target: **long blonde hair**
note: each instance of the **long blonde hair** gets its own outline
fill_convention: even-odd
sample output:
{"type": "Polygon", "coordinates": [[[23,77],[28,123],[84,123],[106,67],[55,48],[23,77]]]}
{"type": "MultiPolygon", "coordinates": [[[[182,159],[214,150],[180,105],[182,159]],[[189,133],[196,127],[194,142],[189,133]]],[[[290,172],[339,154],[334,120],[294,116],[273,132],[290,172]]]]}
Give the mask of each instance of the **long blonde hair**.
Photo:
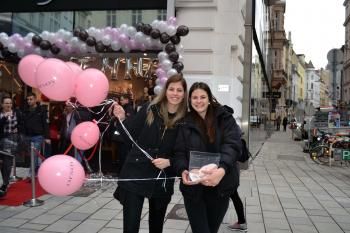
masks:
{"type": "Polygon", "coordinates": [[[154,120],[154,116],[152,111],[151,108],[153,105],[159,105],[159,113],[163,120],[166,127],[168,128],[172,128],[177,121],[184,117],[187,111],[187,85],[186,81],[183,77],[182,74],[177,74],[168,78],[167,82],[162,90],[157,96],[150,104],[148,109],[147,118],[146,120],[148,125],[152,124],[154,120]],[[169,118],[168,113],[166,92],[168,88],[171,83],[178,83],[176,82],[181,82],[181,84],[184,90],[184,97],[179,106],[175,114],[175,117],[169,118]]]}

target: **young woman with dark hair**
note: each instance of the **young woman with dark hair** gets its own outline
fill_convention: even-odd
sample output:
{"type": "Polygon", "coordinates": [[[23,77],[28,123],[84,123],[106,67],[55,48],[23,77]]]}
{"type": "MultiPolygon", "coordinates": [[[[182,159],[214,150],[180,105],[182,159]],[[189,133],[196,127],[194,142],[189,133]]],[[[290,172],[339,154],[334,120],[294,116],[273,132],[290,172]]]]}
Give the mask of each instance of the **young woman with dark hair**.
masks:
{"type": "Polygon", "coordinates": [[[185,118],[184,124],[180,127],[174,150],[175,150],[175,157],[173,161],[173,165],[178,175],[182,176],[182,181],[180,184],[180,189],[183,195],[186,210],[193,233],[215,233],[217,232],[229,206],[229,196],[237,189],[239,181],[238,169],[236,165],[237,159],[241,152],[240,130],[235,120],[232,115],[233,110],[228,107],[220,105],[214,97],[208,85],[202,82],[196,82],[191,87],[189,91],[189,107],[190,111],[185,118]],[[191,180],[189,171],[190,155],[191,151],[218,153],[220,154],[220,160],[218,166],[206,171],[204,176],[198,183],[191,180]]]}

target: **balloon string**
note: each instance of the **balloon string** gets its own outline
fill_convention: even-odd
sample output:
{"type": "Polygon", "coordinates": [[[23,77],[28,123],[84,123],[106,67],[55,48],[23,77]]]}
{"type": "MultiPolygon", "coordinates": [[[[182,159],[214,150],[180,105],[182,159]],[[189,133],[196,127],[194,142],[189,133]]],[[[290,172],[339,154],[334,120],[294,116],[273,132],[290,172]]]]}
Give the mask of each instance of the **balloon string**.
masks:
{"type": "MultiPolygon", "coordinates": [[[[149,155],[149,153],[140,147],[135,141],[131,135],[122,122],[119,118],[117,118],[122,127],[124,131],[127,135],[129,138],[138,149],[149,159],[151,160],[155,159],[153,157],[149,155]]],[[[158,176],[159,178],[160,173],[158,176]]]]}
{"type": "Polygon", "coordinates": [[[68,154],[68,153],[71,149],[73,145],[72,142],[70,145],[63,154],[65,155],[68,154]]]}
{"type": "Polygon", "coordinates": [[[127,181],[143,181],[166,180],[181,179],[181,177],[180,177],[174,176],[176,177],[159,178],[148,178],[132,179],[126,179],[112,178],[114,179],[106,178],[102,178],[104,177],[98,178],[87,178],[84,180],[89,181],[106,181],[110,182],[127,181]]]}
{"type": "Polygon", "coordinates": [[[37,156],[43,161],[46,159],[45,156],[42,155],[39,150],[37,150],[34,146],[33,149],[37,156]]]}

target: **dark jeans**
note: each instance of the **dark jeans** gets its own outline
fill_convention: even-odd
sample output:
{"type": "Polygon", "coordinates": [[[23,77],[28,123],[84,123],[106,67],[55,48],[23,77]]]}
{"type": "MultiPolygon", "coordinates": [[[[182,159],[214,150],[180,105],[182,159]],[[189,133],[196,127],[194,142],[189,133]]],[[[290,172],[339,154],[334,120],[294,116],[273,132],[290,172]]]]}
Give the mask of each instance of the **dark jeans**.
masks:
{"type": "Polygon", "coordinates": [[[192,229],[192,233],[217,233],[228,208],[229,204],[229,197],[219,197],[216,190],[214,189],[205,188],[203,191],[202,196],[195,200],[184,197],[184,202],[189,221],[192,229]]]}
{"type": "Polygon", "coordinates": [[[241,224],[247,223],[246,222],[246,221],[244,213],[244,207],[237,190],[230,196],[230,197],[234,205],[238,219],[238,223],[241,224]]]}
{"type": "MultiPolygon", "coordinates": [[[[123,233],[138,233],[139,231],[142,210],[145,197],[123,190],[127,193],[123,202],[123,233]]],[[[170,196],[162,198],[149,198],[149,233],[162,233],[163,229],[164,220],[168,204],[170,203],[171,197],[170,196]]]]}
{"type": "MultiPolygon", "coordinates": [[[[18,152],[18,148],[19,136],[18,134],[10,134],[8,135],[7,135],[3,138],[1,138],[0,143],[0,150],[16,156],[18,152]]],[[[2,160],[1,173],[3,181],[3,185],[8,186],[10,179],[12,169],[13,161],[13,157],[5,155],[0,154],[0,159],[2,160]]]]}

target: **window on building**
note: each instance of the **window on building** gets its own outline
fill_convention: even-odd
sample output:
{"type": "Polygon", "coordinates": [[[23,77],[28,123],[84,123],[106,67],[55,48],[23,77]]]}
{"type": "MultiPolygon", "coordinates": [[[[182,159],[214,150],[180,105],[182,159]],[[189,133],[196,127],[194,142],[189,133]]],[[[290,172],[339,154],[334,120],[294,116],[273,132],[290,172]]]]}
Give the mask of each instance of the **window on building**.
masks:
{"type": "Polygon", "coordinates": [[[142,11],[140,10],[132,10],[132,25],[135,26],[137,26],[135,25],[139,22],[142,22],[142,11]]]}
{"type": "Polygon", "coordinates": [[[162,20],[165,21],[166,19],[167,13],[165,9],[160,9],[162,10],[157,10],[157,18],[158,20],[162,20]]]}
{"type": "Polygon", "coordinates": [[[311,83],[311,90],[313,90],[313,83],[311,83]]]}
{"type": "Polygon", "coordinates": [[[116,27],[117,27],[117,15],[116,11],[107,11],[106,17],[107,25],[107,26],[116,27]]]}
{"type": "Polygon", "coordinates": [[[39,16],[39,22],[38,26],[40,30],[43,30],[44,17],[44,13],[40,13],[39,16]]]}

